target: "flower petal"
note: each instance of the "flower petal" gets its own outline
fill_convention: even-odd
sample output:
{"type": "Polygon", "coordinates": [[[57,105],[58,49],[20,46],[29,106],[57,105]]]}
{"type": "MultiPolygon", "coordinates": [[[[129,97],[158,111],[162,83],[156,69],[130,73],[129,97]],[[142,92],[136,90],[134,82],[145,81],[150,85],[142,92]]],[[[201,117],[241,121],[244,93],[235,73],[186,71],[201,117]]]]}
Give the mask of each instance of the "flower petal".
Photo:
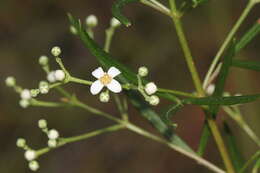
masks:
{"type": "Polygon", "coordinates": [[[107,74],[113,78],[120,74],[121,72],[115,67],[110,67],[107,73],[109,73],[107,74]]]}
{"type": "Polygon", "coordinates": [[[93,82],[90,88],[90,92],[94,95],[98,94],[102,89],[104,86],[99,80],[95,80],[97,81],[93,82]]]}
{"type": "Polygon", "coordinates": [[[96,69],[92,72],[92,75],[98,79],[104,75],[104,72],[102,68],[100,67],[96,69]]]}
{"type": "Polygon", "coordinates": [[[118,93],[122,91],[122,89],[121,84],[117,81],[113,79],[107,86],[108,89],[115,93],[118,93]]]}

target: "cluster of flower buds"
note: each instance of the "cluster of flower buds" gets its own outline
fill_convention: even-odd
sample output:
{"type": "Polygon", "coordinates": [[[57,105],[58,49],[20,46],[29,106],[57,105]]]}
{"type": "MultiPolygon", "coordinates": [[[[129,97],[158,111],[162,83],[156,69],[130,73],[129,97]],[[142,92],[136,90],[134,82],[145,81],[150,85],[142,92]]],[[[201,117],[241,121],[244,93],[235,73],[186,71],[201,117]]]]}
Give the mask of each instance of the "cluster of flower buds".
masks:
{"type": "MultiPolygon", "coordinates": [[[[158,96],[154,95],[158,90],[158,89],[155,83],[154,82],[151,82],[147,83],[143,88],[143,86],[139,86],[140,89],[145,91],[140,93],[142,93],[142,95],[146,98],[144,99],[150,103],[148,104],[155,106],[159,104],[160,100],[158,96]]],[[[138,69],[138,76],[141,77],[146,77],[148,75],[149,71],[148,71],[147,67],[143,66],[138,69]]],[[[140,83],[142,85],[141,80],[140,83]]]]}
{"type": "MultiPolygon", "coordinates": [[[[39,168],[39,164],[36,160],[41,154],[37,151],[32,149],[27,145],[26,140],[22,138],[18,138],[16,142],[17,147],[24,149],[24,155],[25,159],[29,162],[28,166],[30,170],[35,171],[37,171],[39,168]]],[[[48,140],[47,144],[49,148],[53,148],[57,147],[59,140],[59,133],[57,130],[53,129],[49,130],[47,125],[47,121],[43,119],[42,119],[38,121],[38,127],[47,135],[48,139],[48,140]]]]}

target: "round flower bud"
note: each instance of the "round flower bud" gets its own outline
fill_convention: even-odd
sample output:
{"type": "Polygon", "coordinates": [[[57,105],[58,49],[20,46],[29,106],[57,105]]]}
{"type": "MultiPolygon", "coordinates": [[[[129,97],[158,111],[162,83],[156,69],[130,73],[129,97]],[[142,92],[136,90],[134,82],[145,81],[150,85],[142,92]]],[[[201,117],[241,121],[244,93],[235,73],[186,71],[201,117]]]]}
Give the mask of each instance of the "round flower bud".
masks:
{"type": "Polygon", "coordinates": [[[49,83],[45,81],[41,81],[39,84],[39,89],[41,94],[47,94],[49,91],[49,83]]]}
{"type": "Polygon", "coordinates": [[[149,104],[155,106],[159,104],[160,100],[158,96],[154,95],[152,95],[149,99],[149,104]]]}
{"type": "Polygon", "coordinates": [[[65,78],[65,72],[64,74],[63,70],[56,70],[54,74],[56,80],[59,81],[63,81],[65,78]]]}
{"type": "Polygon", "coordinates": [[[32,171],[37,171],[39,168],[40,167],[38,162],[34,160],[34,161],[29,162],[29,169],[32,171]]]}
{"type": "Polygon", "coordinates": [[[26,146],[26,140],[22,138],[18,138],[16,142],[17,147],[22,148],[26,146]]]}
{"type": "Polygon", "coordinates": [[[94,15],[89,15],[86,19],[86,23],[88,27],[96,27],[98,24],[98,20],[96,16],[94,15]]]}
{"type": "Polygon", "coordinates": [[[56,80],[54,73],[55,75],[55,72],[53,71],[49,73],[48,72],[47,79],[48,81],[52,83],[57,81],[56,80]]]}
{"type": "Polygon", "coordinates": [[[49,139],[48,142],[48,146],[51,148],[55,148],[57,145],[57,141],[54,139],[49,139]]]}
{"type": "Polygon", "coordinates": [[[30,93],[32,97],[36,97],[39,93],[40,92],[39,89],[32,89],[31,88],[30,93]]]}
{"type": "Polygon", "coordinates": [[[148,75],[148,68],[144,66],[143,66],[139,68],[138,71],[138,75],[141,75],[139,76],[144,77],[148,75]]]}
{"type": "Polygon", "coordinates": [[[215,85],[213,84],[211,84],[207,87],[206,92],[208,95],[212,95],[214,93],[215,89],[215,85]]]}
{"type": "Polygon", "coordinates": [[[77,35],[77,30],[74,26],[70,26],[70,32],[75,35],[77,35]]]}
{"type": "Polygon", "coordinates": [[[48,138],[51,139],[57,139],[59,136],[59,134],[57,130],[53,129],[49,131],[48,134],[48,138]]]}
{"type": "Polygon", "coordinates": [[[8,87],[12,87],[16,85],[16,81],[14,77],[10,76],[6,78],[5,82],[8,87]]]}
{"type": "Polygon", "coordinates": [[[34,160],[37,156],[36,152],[33,150],[27,150],[24,155],[26,160],[30,161],[34,160]]]}
{"type": "Polygon", "coordinates": [[[38,127],[42,129],[48,128],[47,127],[47,121],[44,119],[40,119],[38,122],[38,127]]]}
{"type": "Polygon", "coordinates": [[[26,89],[24,89],[21,93],[20,95],[22,99],[27,100],[31,99],[31,94],[30,90],[26,89]]]}
{"type": "Polygon", "coordinates": [[[99,97],[99,99],[100,101],[105,103],[109,101],[110,99],[109,93],[105,92],[102,92],[99,97]]]}
{"type": "Polygon", "coordinates": [[[20,100],[19,105],[23,108],[27,108],[30,104],[31,103],[27,100],[24,99],[20,100]]]}
{"type": "Polygon", "coordinates": [[[43,66],[49,65],[48,64],[49,60],[47,56],[43,55],[41,56],[40,56],[39,60],[39,64],[43,66]]]}
{"type": "Polygon", "coordinates": [[[152,95],[153,94],[157,91],[157,87],[154,82],[150,82],[145,85],[145,90],[148,95],[152,95]]]}
{"type": "Polygon", "coordinates": [[[110,22],[111,27],[114,27],[115,28],[120,26],[121,25],[120,21],[113,17],[110,22]]]}
{"type": "Polygon", "coordinates": [[[61,50],[60,47],[56,46],[52,48],[51,51],[52,55],[56,57],[60,55],[61,54],[61,50]]]}

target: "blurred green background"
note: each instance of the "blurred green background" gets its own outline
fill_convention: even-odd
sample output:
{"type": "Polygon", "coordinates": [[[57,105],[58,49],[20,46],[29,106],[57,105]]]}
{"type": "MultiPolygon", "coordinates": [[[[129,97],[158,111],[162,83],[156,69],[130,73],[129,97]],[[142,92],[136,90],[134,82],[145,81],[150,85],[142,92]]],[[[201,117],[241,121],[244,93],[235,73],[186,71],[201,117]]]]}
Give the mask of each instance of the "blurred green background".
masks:
{"type": "MultiPolygon", "coordinates": [[[[23,110],[19,105],[19,96],[4,85],[5,78],[10,75],[15,76],[19,84],[26,88],[35,88],[45,76],[38,64],[38,56],[45,54],[50,56],[50,49],[57,45],[62,47],[64,63],[73,75],[87,79],[93,79],[90,74],[98,65],[95,59],[76,37],[69,33],[69,23],[65,13],[69,12],[83,20],[90,14],[95,14],[99,20],[99,24],[95,31],[95,39],[103,45],[105,35],[104,31],[109,25],[111,14],[110,10],[113,0],[76,0],[72,1],[62,0],[0,0],[0,65],[1,73],[0,94],[0,173],[24,173],[29,171],[22,151],[15,146],[16,138],[21,137],[26,138],[30,146],[36,149],[46,145],[46,136],[37,128],[37,121],[41,118],[47,119],[50,127],[58,129],[62,136],[72,136],[106,126],[112,123],[77,109],[67,108],[52,109],[31,107],[23,110]]],[[[171,150],[166,147],[127,131],[122,131],[96,137],[86,141],[75,143],[53,151],[39,159],[41,167],[38,173],[72,173],[139,173],[143,172],[156,173],[165,173],[176,172],[180,173],[193,172],[210,172],[189,159],[171,150]]],[[[117,59],[136,70],[139,66],[146,65],[150,70],[150,79],[154,81],[161,87],[176,89],[190,92],[194,90],[189,73],[179,46],[172,22],[169,18],[141,4],[134,4],[125,8],[124,12],[132,20],[133,24],[131,28],[120,27],[114,36],[111,52],[117,59]]],[[[247,0],[211,0],[210,2],[186,15],[183,19],[185,31],[201,77],[204,77],[211,61],[224,39],[245,6],[247,0]]],[[[173,118],[178,125],[177,132],[195,149],[197,148],[204,117],[200,109],[194,106],[187,106],[173,118]]],[[[232,68],[228,81],[226,90],[233,94],[238,93],[246,94],[260,92],[259,83],[259,73],[232,68]]],[[[116,115],[118,114],[112,102],[105,104],[101,104],[96,96],[91,95],[88,87],[71,84],[67,86],[69,90],[79,95],[82,100],[91,105],[116,115]]],[[[238,145],[246,159],[257,150],[256,146],[236,124],[221,111],[220,119],[227,119],[235,132],[238,145]]],[[[245,118],[258,135],[260,130],[259,101],[242,107],[245,118]]],[[[244,51],[238,55],[242,58],[259,60],[259,47],[260,39],[258,36],[244,51]]],[[[212,138],[207,148],[206,158],[222,167],[222,163],[212,138]]],[[[242,35],[259,17],[260,5],[253,9],[248,18],[239,31],[238,36],[242,35]]],[[[130,108],[130,120],[152,131],[152,127],[144,120],[138,114],[134,109],[130,108]]],[[[54,91],[41,99],[53,100],[57,98],[54,91]]],[[[164,108],[168,103],[163,100],[159,107],[164,108]]],[[[53,69],[58,68],[53,60],[53,69]]],[[[167,0],[161,2],[167,4],[167,0]]]]}

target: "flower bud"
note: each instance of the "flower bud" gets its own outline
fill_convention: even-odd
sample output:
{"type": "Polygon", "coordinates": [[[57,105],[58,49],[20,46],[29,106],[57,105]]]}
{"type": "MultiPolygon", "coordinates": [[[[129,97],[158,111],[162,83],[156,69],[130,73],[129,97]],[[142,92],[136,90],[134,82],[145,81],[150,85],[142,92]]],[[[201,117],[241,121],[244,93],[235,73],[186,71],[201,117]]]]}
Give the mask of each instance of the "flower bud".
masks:
{"type": "Polygon", "coordinates": [[[70,32],[75,35],[77,35],[77,33],[78,33],[76,28],[74,26],[70,26],[70,32]]]}
{"type": "Polygon", "coordinates": [[[53,71],[51,72],[49,72],[47,76],[47,80],[52,83],[56,82],[56,79],[54,74],[56,73],[53,71]]]}
{"type": "Polygon", "coordinates": [[[39,93],[40,92],[39,89],[32,89],[31,88],[30,93],[32,97],[36,97],[39,93]]]}
{"type": "Polygon", "coordinates": [[[26,160],[30,161],[34,160],[37,156],[35,151],[33,150],[27,150],[24,155],[26,160]]]}
{"type": "Polygon", "coordinates": [[[42,129],[48,128],[47,127],[47,121],[44,119],[40,119],[38,122],[38,127],[42,129]]]}
{"type": "Polygon", "coordinates": [[[10,76],[6,78],[5,82],[8,87],[12,87],[16,85],[16,81],[14,77],[10,76]]]}
{"type": "Polygon", "coordinates": [[[19,105],[23,108],[27,108],[30,104],[31,103],[27,100],[23,99],[19,101],[19,105]]]}
{"type": "Polygon", "coordinates": [[[105,92],[102,92],[99,97],[99,99],[100,101],[105,103],[109,101],[110,99],[109,93],[105,92]]]}
{"type": "Polygon", "coordinates": [[[57,145],[57,141],[54,139],[49,139],[48,142],[48,146],[51,148],[55,148],[57,145]]]}
{"type": "Polygon", "coordinates": [[[43,66],[49,65],[48,64],[49,60],[47,56],[43,55],[41,56],[40,56],[39,60],[39,64],[43,66]]]}
{"type": "Polygon", "coordinates": [[[22,148],[24,148],[26,145],[26,140],[22,138],[18,138],[16,142],[17,147],[22,148]]]}
{"type": "Polygon", "coordinates": [[[207,87],[206,92],[208,95],[212,95],[214,93],[215,89],[215,85],[213,84],[211,84],[207,87]]]}
{"type": "Polygon", "coordinates": [[[138,75],[141,75],[139,76],[144,77],[148,75],[148,68],[144,66],[143,66],[139,68],[138,71],[138,75]]]}
{"type": "Polygon", "coordinates": [[[38,162],[34,160],[34,161],[29,162],[29,169],[32,171],[37,171],[39,168],[40,167],[38,162]]]}
{"type": "Polygon", "coordinates": [[[149,104],[155,106],[159,104],[160,100],[158,96],[154,95],[152,95],[149,99],[149,104]]]}
{"type": "Polygon", "coordinates": [[[115,28],[120,26],[121,25],[120,21],[113,17],[110,22],[111,27],[115,28]]]}
{"type": "Polygon", "coordinates": [[[87,26],[92,28],[97,26],[98,24],[98,20],[96,16],[94,15],[89,15],[86,19],[86,24],[87,26]]]}
{"type": "Polygon", "coordinates": [[[157,87],[154,82],[150,82],[145,85],[145,90],[148,95],[152,95],[153,94],[157,91],[157,87]]]}
{"type": "Polygon", "coordinates": [[[48,138],[51,139],[57,139],[59,136],[59,134],[57,130],[53,129],[49,131],[48,134],[48,138]]]}
{"type": "Polygon", "coordinates": [[[32,95],[31,97],[31,93],[30,90],[26,89],[24,89],[21,93],[20,95],[23,100],[27,100],[31,99],[32,95]]]}
{"type": "Polygon", "coordinates": [[[52,55],[56,57],[60,55],[61,54],[61,50],[60,47],[56,46],[52,48],[51,51],[52,55]]]}
{"type": "Polygon", "coordinates": [[[55,79],[58,81],[63,81],[65,78],[65,72],[64,74],[63,70],[56,70],[54,74],[55,79]]]}
{"type": "Polygon", "coordinates": [[[47,94],[49,91],[49,83],[45,81],[41,81],[39,84],[39,89],[41,94],[47,94]]]}

